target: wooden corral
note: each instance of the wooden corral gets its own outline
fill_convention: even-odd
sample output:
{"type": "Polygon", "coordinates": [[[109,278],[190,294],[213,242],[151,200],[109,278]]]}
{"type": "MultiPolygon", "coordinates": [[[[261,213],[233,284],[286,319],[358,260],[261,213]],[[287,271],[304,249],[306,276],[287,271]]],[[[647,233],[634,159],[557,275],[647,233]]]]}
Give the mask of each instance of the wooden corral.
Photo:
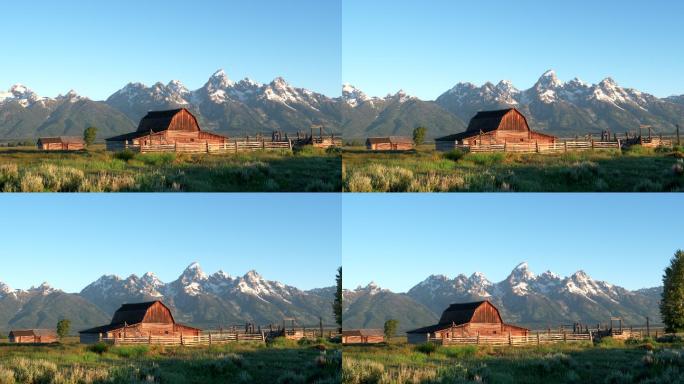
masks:
{"type": "Polygon", "coordinates": [[[110,324],[85,330],[79,332],[81,343],[88,344],[106,340],[116,343],[117,339],[136,338],[169,337],[173,338],[182,337],[191,337],[200,336],[200,329],[176,323],[169,308],[160,301],[148,302],[122,305],[115,313],[110,324]]]}
{"type": "Polygon", "coordinates": [[[450,151],[459,146],[493,145],[511,143],[534,143],[547,144],[557,142],[557,137],[541,133],[531,130],[524,115],[515,108],[491,111],[480,111],[471,119],[466,131],[459,133],[435,139],[437,151],[450,151]]]}
{"type": "Polygon", "coordinates": [[[528,336],[530,329],[504,323],[498,310],[491,302],[486,300],[476,302],[452,304],[443,312],[438,324],[412,330],[407,332],[408,342],[414,344],[422,343],[434,339],[448,339],[456,337],[508,336],[528,336]]]}
{"type": "Polygon", "coordinates": [[[42,137],[38,139],[37,144],[37,149],[45,151],[72,151],[83,150],[85,147],[85,143],[83,139],[78,137],[73,137],[59,136],[57,137],[42,137]]]}
{"type": "Polygon", "coordinates": [[[342,141],[341,137],[337,136],[333,133],[327,134],[323,125],[319,124],[312,125],[310,134],[302,134],[298,131],[293,145],[298,146],[311,145],[318,148],[322,148],[326,149],[332,147],[339,147],[342,145],[342,141]],[[316,129],[318,132],[316,135],[316,129]]]}
{"type": "Polygon", "coordinates": [[[56,331],[47,329],[25,329],[21,330],[10,330],[8,337],[10,343],[32,343],[43,344],[54,343],[58,341],[56,331]]]}
{"type": "Polygon", "coordinates": [[[205,146],[223,144],[228,142],[228,137],[208,132],[202,131],[196,118],[191,112],[184,108],[170,110],[148,112],[146,116],[142,118],[136,131],[106,139],[106,149],[112,151],[117,151],[129,148],[157,146],[171,146],[187,144],[191,144],[195,146],[204,144],[205,146]]]}
{"type": "Polygon", "coordinates": [[[373,344],[385,342],[383,330],[379,329],[354,329],[350,330],[342,330],[342,344],[373,344]]]}
{"type": "Polygon", "coordinates": [[[395,136],[389,136],[387,137],[371,137],[367,138],[366,142],[366,146],[367,150],[380,151],[386,150],[401,151],[410,150],[414,149],[414,143],[412,139],[407,137],[395,136]]]}

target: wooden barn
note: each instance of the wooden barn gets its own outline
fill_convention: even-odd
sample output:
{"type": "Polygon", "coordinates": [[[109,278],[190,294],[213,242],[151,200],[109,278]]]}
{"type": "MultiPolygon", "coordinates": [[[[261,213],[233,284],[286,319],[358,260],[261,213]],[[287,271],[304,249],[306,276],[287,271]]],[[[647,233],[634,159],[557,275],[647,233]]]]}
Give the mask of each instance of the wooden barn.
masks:
{"type": "Polygon", "coordinates": [[[133,147],[141,145],[172,145],[177,143],[220,144],[224,143],[228,141],[228,137],[208,132],[202,131],[195,116],[191,112],[184,108],[170,110],[148,112],[146,116],[142,118],[136,131],[106,139],[106,146],[107,150],[116,151],[125,149],[127,147],[133,147]]]}
{"type": "Polygon", "coordinates": [[[354,329],[350,330],[342,330],[342,344],[371,344],[380,343],[384,342],[384,334],[383,330],[379,329],[354,329]]]}
{"type": "Polygon", "coordinates": [[[8,337],[10,343],[42,343],[40,344],[54,343],[58,341],[56,331],[47,329],[25,329],[21,330],[11,330],[8,337]]]}
{"type": "Polygon", "coordinates": [[[398,150],[396,151],[409,150],[414,149],[414,143],[412,139],[407,137],[395,136],[390,136],[386,137],[371,137],[367,138],[366,143],[366,148],[369,150],[379,151],[384,150],[398,150]]]}
{"type": "Polygon", "coordinates": [[[42,137],[38,139],[37,143],[37,147],[39,150],[50,151],[70,151],[83,150],[85,147],[85,143],[83,139],[78,137],[73,137],[60,136],[56,137],[42,137]]]}
{"type": "Polygon", "coordinates": [[[514,107],[508,109],[489,111],[479,111],[470,121],[466,131],[436,139],[436,149],[442,151],[449,151],[454,149],[458,145],[465,145],[470,146],[515,143],[537,143],[544,144],[557,142],[557,137],[533,131],[529,127],[526,117],[514,107]]]}
{"type": "Polygon", "coordinates": [[[200,329],[176,323],[169,308],[160,301],[152,301],[142,303],[124,304],[115,312],[110,324],[85,330],[79,332],[81,343],[88,344],[95,343],[103,339],[116,343],[116,339],[131,338],[141,338],[154,336],[185,337],[200,336],[200,329]]]}
{"type": "Polygon", "coordinates": [[[509,335],[516,336],[525,336],[529,334],[530,330],[522,327],[504,323],[498,309],[490,302],[486,300],[474,302],[453,304],[448,307],[442,314],[438,324],[412,330],[407,332],[408,342],[414,344],[418,344],[423,343],[433,338],[442,339],[447,339],[452,336],[456,337],[487,336],[509,335]]]}

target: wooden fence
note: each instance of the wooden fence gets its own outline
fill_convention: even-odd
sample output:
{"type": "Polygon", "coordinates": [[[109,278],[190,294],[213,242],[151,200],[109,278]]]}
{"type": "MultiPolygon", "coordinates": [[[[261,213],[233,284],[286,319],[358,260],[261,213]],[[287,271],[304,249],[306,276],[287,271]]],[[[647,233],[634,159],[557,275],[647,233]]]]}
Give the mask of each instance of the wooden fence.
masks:
{"type": "Polygon", "coordinates": [[[136,152],[144,153],[165,152],[202,153],[233,153],[254,151],[263,150],[292,150],[292,141],[271,141],[261,140],[259,141],[230,141],[223,143],[186,143],[164,144],[134,145],[126,144],[123,149],[127,149],[136,152]]]}
{"type": "Polygon", "coordinates": [[[621,144],[620,140],[616,141],[596,141],[590,140],[588,141],[568,141],[553,143],[516,143],[494,144],[462,145],[455,145],[453,148],[475,153],[486,152],[503,152],[526,153],[557,153],[573,151],[598,150],[611,149],[621,149],[621,144]]]}
{"type": "Polygon", "coordinates": [[[535,345],[565,342],[570,342],[593,341],[593,337],[592,333],[548,333],[536,332],[538,333],[525,336],[502,335],[500,336],[480,336],[480,335],[468,337],[432,338],[428,341],[442,345],[472,344],[477,345],[489,345],[500,346],[509,345],[513,346],[520,345],[535,345]]]}
{"type": "Polygon", "coordinates": [[[223,344],[233,342],[266,342],[266,336],[264,332],[258,333],[245,333],[205,332],[198,336],[159,336],[135,337],[113,338],[102,338],[101,341],[109,344],[122,345],[150,344],[161,345],[183,345],[181,346],[223,344]]]}

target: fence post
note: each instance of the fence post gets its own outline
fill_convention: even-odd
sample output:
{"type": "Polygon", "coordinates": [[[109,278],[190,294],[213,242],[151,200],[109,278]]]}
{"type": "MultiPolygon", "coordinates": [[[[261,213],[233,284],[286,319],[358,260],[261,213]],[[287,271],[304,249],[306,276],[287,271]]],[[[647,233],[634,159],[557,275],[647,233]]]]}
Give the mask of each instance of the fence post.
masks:
{"type": "Polygon", "coordinates": [[[480,344],[480,333],[481,332],[477,331],[477,337],[476,344],[480,344]]]}
{"type": "Polygon", "coordinates": [[[265,342],[266,341],[265,336],[265,334],[262,330],[261,335],[262,342],[265,342]]]}
{"type": "Polygon", "coordinates": [[[537,337],[537,345],[540,345],[540,336],[538,331],[536,335],[537,337]]]}
{"type": "Polygon", "coordinates": [[[509,330],[508,335],[508,339],[509,345],[513,345],[512,344],[511,332],[509,330]]]}
{"type": "Polygon", "coordinates": [[[564,144],[564,152],[567,152],[567,141],[565,141],[564,144]]]}
{"type": "Polygon", "coordinates": [[[212,336],[210,331],[209,334],[209,340],[208,338],[209,342],[209,345],[213,344],[212,343],[212,336]]]}
{"type": "Polygon", "coordinates": [[[566,331],[563,331],[563,341],[566,342],[567,342],[567,338],[566,331]]]}
{"type": "Polygon", "coordinates": [[[209,144],[207,140],[206,142],[206,152],[209,153],[210,153],[209,144]]]}
{"type": "Polygon", "coordinates": [[[182,331],[180,335],[180,341],[182,347],[184,344],[183,335],[182,331]]]}
{"type": "Polygon", "coordinates": [[[152,339],[151,332],[150,332],[148,336],[148,345],[151,344],[152,339]]]}

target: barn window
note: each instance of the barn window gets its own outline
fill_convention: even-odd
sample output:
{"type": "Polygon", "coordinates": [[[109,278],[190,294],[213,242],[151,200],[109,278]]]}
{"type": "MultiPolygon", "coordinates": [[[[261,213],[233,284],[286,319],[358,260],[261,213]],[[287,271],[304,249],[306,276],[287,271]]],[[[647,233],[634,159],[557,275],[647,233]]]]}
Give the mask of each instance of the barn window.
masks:
{"type": "Polygon", "coordinates": [[[166,332],[165,330],[165,334],[169,334],[169,333],[168,329],[166,332]]]}

